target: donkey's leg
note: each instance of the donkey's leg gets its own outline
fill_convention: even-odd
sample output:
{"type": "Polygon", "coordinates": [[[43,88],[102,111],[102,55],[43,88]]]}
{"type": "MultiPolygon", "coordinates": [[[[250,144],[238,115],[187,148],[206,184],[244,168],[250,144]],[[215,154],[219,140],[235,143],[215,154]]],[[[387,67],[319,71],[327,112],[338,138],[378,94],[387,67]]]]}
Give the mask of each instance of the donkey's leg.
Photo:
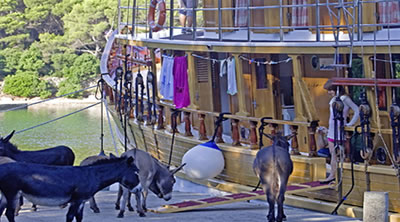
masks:
{"type": "Polygon", "coordinates": [[[284,214],[283,205],[285,197],[284,198],[285,189],[283,189],[281,188],[277,201],[278,209],[276,221],[277,219],[277,222],[283,222],[281,221],[286,220],[286,216],[284,214]]]}
{"type": "Polygon", "coordinates": [[[6,199],[2,193],[1,192],[0,203],[0,219],[3,214],[5,207],[6,209],[7,203],[6,199]]]}
{"type": "Polygon", "coordinates": [[[75,216],[76,220],[76,222],[82,222],[83,218],[83,211],[85,203],[85,202],[82,201],[79,205],[78,209],[75,216]]]}
{"type": "Polygon", "coordinates": [[[100,213],[100,211],[95,200],[94,196],[92,196],[89,200],[90,210],[91,208],[93,212],[96,213],[100,213]]]}
{"type": "Polygon", "coordinates": [[[9,222],[15,222],[15,214],[16,204],[18,200],[18,193],[16,192],[12,192],[6,195],[5,195],[7,203],[7,207],[6,212],[5,214],[9,222]]]}
{"type": "Polygon", "coordinates": [[[128,194],[130,193],[128,189],[122,186],[120,186],[122,194],[121,197],[122,195],[122,201],[120,207],[120,211],[118,215],[116,216],[119,218],[123,218],[124,216],[125,209],[126,205],[126,202],[128,198],[128,194]]]}
{"type": "Polygon", "coordinates": [[[270,193],[272,192],[267,191],[267,195],[266,193],[268,203],[269,205],[269,210],[268,215],[267,217],[269,222],[275,222],[275,198],[273,194],[270,193]]]}
{"type": "Polygon", "coordinates": [[[147,208],[146,203],[148,194],[148,190],[149,189],[143,188],[142,195],[142,209],[145,211],[143,212],[147,212],[147,208]]]}
{"type": "Polygon", "coordinates": [[[137,211],[140,217],[144,217],[146,216],[144,212],[142,201],[143,201],[142,198],[142,191],[141,189],[136,191],[135,190],[135,194],[137,206],[137,211]]]}
{"type": "Polygon", "coordinates": [[[120,202],[122,194],[123,193],[121,185],[119,185],[118,193],[117,195],[117,199],[115,203],[115,208],[116,210],[120,210],[120,202]]]}
{"type": "Polygon", "coordinates": [[[131,194],[132,196],[131,192],[128,192],[127,201],[127,206],[129,211],[133,212],[134,210],[134,209],[131,204],[131,194]]]}
{"type": "Polygon", "coordinates": [[[74,201],[70,203],[70,206],[67,213],[66,218],[66,222],[72,222],[74,217],[75,217],[78,211],[78,209],[80,206],[81,202],[77,201],[74,201]]]}

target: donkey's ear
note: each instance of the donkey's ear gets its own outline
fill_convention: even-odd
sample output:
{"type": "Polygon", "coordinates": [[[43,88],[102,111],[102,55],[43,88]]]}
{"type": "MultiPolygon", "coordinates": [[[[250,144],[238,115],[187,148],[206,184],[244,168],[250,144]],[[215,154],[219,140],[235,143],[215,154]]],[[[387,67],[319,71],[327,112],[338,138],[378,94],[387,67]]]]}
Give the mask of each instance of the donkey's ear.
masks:
{"type": "Polygon", "coordinates": [[[270,134],[264,134],[266,137],[273,141],[274,140],[274,136],[270,134]]]}
{"type": "Polygon", "coordinates": [[[117,158],[114,154],[110,153],[109,157],[110,155],[110,159],[116,159],[117,158]]]}
{"type": "Polygon", "coordinates": [[[133,156],[132,158],[131,156],[127,158],[127,162],[129,165],[133,164],[134,158],[133,160],[133,156]]]}
{"type": "Polygon", "coordinates": [[[2,139],[4,143],[10,142],[9,141],[12,137],[15,132],[15,130],[13,130],[6,138],[2,139]]]}
{"type": "Polygon", "coordinates": [[[285,141],[288,141],[294,137],[294,134],[291,134],[289,135],[283,137],[287,140],[285,141]]]}
{"type": "Polygon", "coordinates": [[[185,162],[183,165],[182,163],[182,165],[178,167],[173,170],[169,171],[172,173],[170,174],[175,174],[176,173],[183,168],[186,164],[185,162]]]}

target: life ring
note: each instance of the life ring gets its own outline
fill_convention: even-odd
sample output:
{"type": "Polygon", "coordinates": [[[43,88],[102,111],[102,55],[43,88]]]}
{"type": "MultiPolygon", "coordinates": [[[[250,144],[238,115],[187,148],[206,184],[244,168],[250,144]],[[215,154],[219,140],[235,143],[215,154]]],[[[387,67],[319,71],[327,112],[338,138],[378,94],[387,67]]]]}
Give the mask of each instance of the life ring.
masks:
{"type": "Polygon", "coordinates": [[[165,22],[166,16],[166,4],[164,0],[152,0],[150,4],[149,10],[148,13],[148,23],[150,27],[153,32],[157,32],[163,29],[163,26],[165,22]],[[158,21],[159,22],[155,23],[155,13],[157,5],[159,5],[159,14],[158,21]]]}

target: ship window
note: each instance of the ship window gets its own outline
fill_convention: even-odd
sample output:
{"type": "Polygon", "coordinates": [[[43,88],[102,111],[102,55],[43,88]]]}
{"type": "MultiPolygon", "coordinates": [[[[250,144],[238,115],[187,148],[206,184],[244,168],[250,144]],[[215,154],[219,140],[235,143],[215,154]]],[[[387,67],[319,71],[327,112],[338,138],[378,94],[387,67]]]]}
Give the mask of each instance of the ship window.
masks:
{"type": "Polygon", "coordinates": [[[255,67],[256,73],[256,79],[257,89],[264,89],[268,88],[267,72],[267,68],[266,64],[262,64],[267,60],[263,58],[258,58],[260,59],[256,59],[255,67]]]}
{"type": "MultiPolygon", "coordinates": [[[[207,83],[209,79],[209,60],[199,58],[195,58],[196,67],[197,73],[197,79],[198,83],[207,83]]],[[[199,56],[208,57],[208,54],[206,53],[195,53],[198,54],[199,56]]]]}

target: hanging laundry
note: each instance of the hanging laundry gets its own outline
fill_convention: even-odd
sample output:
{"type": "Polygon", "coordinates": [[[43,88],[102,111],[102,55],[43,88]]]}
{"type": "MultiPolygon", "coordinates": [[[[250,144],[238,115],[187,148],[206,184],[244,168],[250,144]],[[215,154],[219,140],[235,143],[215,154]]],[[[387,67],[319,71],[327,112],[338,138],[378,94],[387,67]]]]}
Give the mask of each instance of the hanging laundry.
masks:
{"type": "Polygon", "coordinates": [[[379,22],[380,24],[391,23],[398,23],[400,20],[400,5],[398,1],[394,1],[390,2],[379,2],[378,4],[379,22]]]}
{"type": "Polygon", "coordinates": [[[220,77],[222,77],[227,74],[227,59],[224,59],[219,61],[220,63],[220,77]]]}
{"type": "Polygon", "coordinates": [[[174,62],[173,68],[174,82],[174,93],[173,100],[176,107],[177,109],[186,107],[191,104],[190,103],[190,97],[188,80],[187,65],[187,60],[186,56],[181,56],[183,57],[175,57],[174,62]]]}
{"type": "Polygon", "coordinates": [[[228,73],[227,77],[228,83],[228,88],[227,93],[231,95],[235,95],[237,92],[236,74],[235,58],[233,57],[229,58],[231,59],[227,59],[228,66],[228,73]]]}
{"type": "MultiPolygon", "coordinates": [[[[308,24],[308,12],[307,7],[293,7],[292,10],[292,26],[307,26],[308,24]]],[[[292,5],[304,5],[308,4],[307,0],[293,0],[292,5]]]]}
{"type": "Polygon", "coordinates": [[[174,79],[173,74],[174,58],[170,56],[164,56],[163,54],[163,62],[161,72],[159,89],[161,94],[164,98],[165,99],[173,101],[174,91],[174,79]]]}

